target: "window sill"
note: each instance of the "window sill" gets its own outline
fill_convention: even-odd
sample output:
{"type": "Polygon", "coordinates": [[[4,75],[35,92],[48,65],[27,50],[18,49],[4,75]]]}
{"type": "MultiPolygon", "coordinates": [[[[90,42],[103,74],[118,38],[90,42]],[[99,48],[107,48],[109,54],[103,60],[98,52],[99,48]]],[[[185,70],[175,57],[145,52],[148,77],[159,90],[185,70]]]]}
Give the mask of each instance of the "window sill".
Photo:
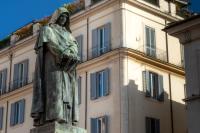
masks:
{"type": "Polygon", "coordinates": [[[152,97],[146,96],[145,94],[145,99],[148,101],[152,102],[161,103],[161,104],[165,102],[165,99],[162,101],[156,99],[152,97]]]}
{"type": "Polygon", "coordinates": [[[99,102],[109,99],[110,95],[109,93],[109,95],[96,98],[97,99],[90,99],[91,102],[96,102],[94,103],[99,102]]]}

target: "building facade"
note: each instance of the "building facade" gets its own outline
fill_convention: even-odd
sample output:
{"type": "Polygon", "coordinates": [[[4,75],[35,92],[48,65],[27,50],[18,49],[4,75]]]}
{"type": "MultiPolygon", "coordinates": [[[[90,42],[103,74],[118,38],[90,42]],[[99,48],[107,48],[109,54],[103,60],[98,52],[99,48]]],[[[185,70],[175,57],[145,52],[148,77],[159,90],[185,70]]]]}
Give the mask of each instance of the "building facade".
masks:
{"type": "MultiPolygon", "coordinates": [[[[83,9],[71,16],[71,29],[79,44],[79,53],[83,62],[77,68],[79,88],[80,117],[79,126],[83,128],[87,129],[88,133],[181,133],[187,133],[186,122],[186,107],[184,102],[181,100],[185,98],[185,75],[183,67],[184,59],[183,61],[182,47],[177,39],[162,31],[168,23],[183,19],[176,13],[176,3],[164,0],[85,0],[85,5],[83,9]]],[[[5,133],[20,133],[18,132],[28,133],[31,128],[33,123],[30,115],[32,95],[32,87],[34,69],[36,57],[34,50],[34,46],[36,42],[38,31],[42,25],[48,22],[48,18],[31,23],[23,27],[1,42],[3,45],[0,51],[0,77],[1,81],[0,112],[0,132],[5,133]]]]}
{"type": "Polygon", "coordinates": [[[199,79],[200,75],[199,66],[199,55],[200,45],[199,47],[200,40],[200,36],[199,32],[200,28],[200,15],[197,15],[169,26],[165,29],[169,34],[179,38],[180,42],[184,45],[185,60],[186,64],[185,63],[186,79],[186,96],[185,100],[187,105],[187,122],[188,132],[191,133],[198,133],[200,130],[200,128],[198,124],[200,121],[200,114],[199,116],[200,110],[200,92],[199,79]]]}

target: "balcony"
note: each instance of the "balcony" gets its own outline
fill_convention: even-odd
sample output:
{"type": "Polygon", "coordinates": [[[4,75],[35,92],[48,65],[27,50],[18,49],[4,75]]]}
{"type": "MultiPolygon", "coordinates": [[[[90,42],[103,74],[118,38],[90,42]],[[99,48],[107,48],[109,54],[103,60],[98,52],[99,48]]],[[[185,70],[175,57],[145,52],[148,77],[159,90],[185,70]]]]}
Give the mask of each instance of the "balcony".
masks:
{"type": "Polygon", "coordinates": [[[28,77],[21,79],[20,79],[13,81],[10,82],[8,87],[4,89],[0,90],[0,96],[11,92],[23,87],[33,82],[33,77],[31,76],[32,77],[28,77]]]}
{"type": "Polygon", "coordinates": [[[102,0],[91,0],[91,5],[93,5],[99,2],[104,1],[102,0]]]}
{"type": "Polygon", "coordinates": [[[167,55],[166,51],[162,50],[163,49],[159,49],[155,48],[157,49],[147,48],[147,47],[143,45],[143,46],[138,47],[136,50],[145,54],[145,55],[150,57],[153,58],[166,62],[167,62],[167,55]]]}
{"type": "Polygon", "coordinates": [[[143,0],[145,1],[156,6],[159,6],[159,0],[143,0]]]}
{"type": "Polygon", "coordinates": [[[105,45],[107,46],[97,47],[93,47],[91,50],[91,54],[92,54],[90,59],[92,59],[100,56],[110,51],[111,51],[110,45],[105,45]]]}

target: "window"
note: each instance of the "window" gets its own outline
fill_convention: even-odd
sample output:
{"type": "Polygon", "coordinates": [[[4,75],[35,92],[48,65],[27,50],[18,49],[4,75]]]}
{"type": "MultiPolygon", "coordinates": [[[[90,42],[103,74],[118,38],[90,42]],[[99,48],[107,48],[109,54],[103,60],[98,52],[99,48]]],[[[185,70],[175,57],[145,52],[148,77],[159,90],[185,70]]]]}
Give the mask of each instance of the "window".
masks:
{"type": "Polygon", "coordinates": [[[0,107],[0,130],[2,130],[3,126],[3,107],[0,107]]]}
{"type": "Polygon", "coordinates": [[[103,0],[91,0],[91,3],[94,4],[98,3],[99,2],[103,0]]]}
{"type": "Polygon", "coordinates": [[[78,79],[78,104],[81,104],[81,82],[82,78],[80,76],[78,79]]]}
{"type": "Polygon", "coordinates": [[[159,4],[159,0],[143,0],[154,5],[158,6],[159,4]]]}
{"type": "Polygon", "coordinates": [[[4,94],[5,92],[6,94],[6,89],[7,75],[7,69],[3,69],[5,70],[0,71],[0,95],[4,94]]]}
{"type": "Polygon", "coordinates": [[[145,51],[148,56],[151,56],[156,57],[156,48],[155,33],[155,29],[151,28],[147,26],[145,28],[145,40],[146,38],[145,43],[145,50],[147,51],[145,51]]]}
{"type": "Polygon", "coordinates": [[[93,30],[92,33],[92,58],[94,58],[108,52],[109,50],[110,52],[111,38],[111,24],[109,23],[103,26],[93,30]]]}
{"type": "Polygon", "coordinates": [[[92,73],[90,79],[91,77],[91,98],[92,100],[96,99],[100,97],[107,96],[109,93],[109,69],[107,69],[94,73],[92,73]]]}
{"type": "Polygon", "coordinates": [[[79,35],[81,36],[76,37],[76,40],[78,44],[78,54],[80,58],[81,61],[83,61],[83,57],[82,53],[83,49],[83,35],[79,35]]]}
{"type": "Polygon", "coordinates": [[[96,118],[91,118],[91,133],[108,133],[108,116],[107,115],[102,117],[96,118]]]}
{"type": "Polygon", "coordinates": [[[160,133],[160,121],[161,120],[157,119],[146,117],[146,133],[160,133]]]}
{"type": "Polygon", "coordinates": [[[18,124],[22,124],[24,121],[25,106],[25,99],[23,99],[21,100],[11,104],[11,110],[10,121],[10,125],[13,126],[18,124]]]}
{"type": "Polygon", "coordinates": [[[28,81],[28,60],[26,60],[22,62],[14,65],[14,70],[13,89],[16,89],[25,85],[27,85],[28,81]]]}
{"type": "Polygon", "coordinates": [[[157,74],[152,72],[147,71],[143,71],[143,85],[145,92],[146,90],[146,95],[147,97],[151,97],[160,101],[164,101],[164,95],[163,80],[163,76],[157,74]]]}
{"type": "Polygon", "coordinates": [[[184,57],[184,47],[181,43],[180,45],[180,49],[181,55],[181,66],[185,67],[183,66],[185,66],[184,57]]]}

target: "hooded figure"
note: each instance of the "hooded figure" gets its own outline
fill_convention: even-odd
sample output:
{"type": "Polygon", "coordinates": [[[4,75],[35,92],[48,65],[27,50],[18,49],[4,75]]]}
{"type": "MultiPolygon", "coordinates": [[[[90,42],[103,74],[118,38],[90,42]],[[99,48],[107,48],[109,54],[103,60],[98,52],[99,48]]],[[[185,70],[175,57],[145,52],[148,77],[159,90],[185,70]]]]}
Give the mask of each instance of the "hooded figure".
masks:
{"type": "Polygon", "coordinates": [[[62,123],[62,122],[67,123],[71,125],[75,125],[79,118],[78,113],[78,97],[76,77],[76,73],[75,69],[80,59],[78,56],[78,45],[76,41],[72,35],[69,26],[69,13],[67,9],[62,7],[57,10],[53,14],[49,23],[45,26],[41,28],[35,48],[37,56],[35,70],[35,74],[33,88],[33,96],[32,105],[31,116],[34,120],[34,126],[39,126],[44,124],[50,122],[56,121],[62,123]]]}

